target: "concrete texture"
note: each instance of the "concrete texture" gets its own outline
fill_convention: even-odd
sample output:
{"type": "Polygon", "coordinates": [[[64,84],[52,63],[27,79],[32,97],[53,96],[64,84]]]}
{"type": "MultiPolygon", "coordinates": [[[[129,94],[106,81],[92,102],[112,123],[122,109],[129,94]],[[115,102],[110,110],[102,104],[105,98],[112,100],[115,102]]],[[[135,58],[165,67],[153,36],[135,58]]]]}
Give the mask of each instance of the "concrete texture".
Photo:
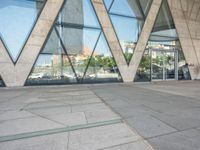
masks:
{"type": "Polygon", "coordinates": [[[78,85],[80,86],[63,86],[41,87],[32,87],[12,89],[0,89],[0,150],[82,150],[117,149],[124,149],[128,150],[144,148],[144,150],[152,150],[151,146],[134,130],[124,123],[121,117],[110,109],[96,94],[87,87],[78,85]]]}

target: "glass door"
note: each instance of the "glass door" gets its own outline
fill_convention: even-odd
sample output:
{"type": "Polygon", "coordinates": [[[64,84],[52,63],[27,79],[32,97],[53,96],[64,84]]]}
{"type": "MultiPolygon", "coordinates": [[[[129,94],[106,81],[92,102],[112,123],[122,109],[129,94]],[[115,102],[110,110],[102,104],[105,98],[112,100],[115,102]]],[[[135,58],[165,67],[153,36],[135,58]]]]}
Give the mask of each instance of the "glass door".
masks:
{"type": "Polygon", "coordinates": [[[176,65],[175,62],[176,64],[175,52],[167,52],[167,50],[164,54],[164,65],[165,63],[164,68],[164,70],[165,78],[163,79],[168,80],[175,80],[176,78],[176,71],[175,67],[176,69],[176,65]]]}
{"type": "Polygon", "coordinates": [[[156,50],[152,50],[151,53],[151,75],[152,81],[161,80],[176,80],[178,78],[178,74],[177,63],[178,62],[177,53],[176,51],[172,51],[156,50]]]}
{"type": "Polygon", "coordinates": [[[164,56],[162,51],[152,51],[151,57],[152,55],[151,64],[151,69],[152,67],[151,72],[152,81],[153,80],[163,80],[164,78],[164,74],[163,76],[164,69],[163,71],[164,67],[164,63],[163,58],[164,56]]]}

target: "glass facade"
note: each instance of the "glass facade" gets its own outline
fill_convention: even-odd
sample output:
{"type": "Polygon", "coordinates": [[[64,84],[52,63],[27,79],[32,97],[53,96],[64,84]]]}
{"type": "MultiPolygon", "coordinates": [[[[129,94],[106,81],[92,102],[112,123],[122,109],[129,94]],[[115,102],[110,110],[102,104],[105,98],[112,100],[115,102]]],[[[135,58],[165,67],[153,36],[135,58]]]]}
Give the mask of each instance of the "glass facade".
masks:
{"type": "Polygon", "coordinates": [[[190,76],[188,67],[184,57],[178,37],[172,17],[169,8],[167,1],[168,0],[164,0],[160,9],[155,23],[151,34],[144,54],[139,67],[137,73],[135,80],[136,81],[141,81],[164,80],[169,80],[173,79],[186,80],[190,79],[190,76]]]}
{"type": "MultiPolygon", "coordinates": [[[[115,60],[106,39],[100,23],[93,7],[92,0],[64,0],[63,5],[46,39],[26,81],[25,85],[38,85],[61,84],[90,83],[122,82],[122,78],[115,60]]],[[[168,4],[167,0],[162,0],[162,3],[139,66],[134,81],[143,82],[161,80],[187,80],[191,79],[189,71],[188,64],[185,59],[172,16],[168,4]]],[[[10,57],[15,65],[22,50],[28,39],[47,0],[0,0],[0,39],[4,45],[10,57]]],[[[127,64],[129,65],[140,36],[144,23],[153,0],[103,0],[106,10],[127,64]]],[[[0,87],[5,86],[3,80],[0,75],[0,87]]]]}
{"type": "Polygon", "coordinates": [[[4,87],[5,85],[0,75],[0,87],[4,87]]]}
{"type": "Polygon", "coordinates": [[[111,82],[121,82],[122,80],[118,69],[114,59],[106,41],[90,0],[66,0],[63,8],[60,13],[48,39],[41,52],[28,78],[26,85],[49,84],[58,84],[81,83],[86,83],[111,82]]]}
{"type": "Polygon", "coordinates": [[[45,3],[45,0],[0,0],[0,37],[3,41],[14,63],[15,62],[16,62],[19,55],[36,21],[38,16],[42,9],[45,3]]]}
{"type": "Polygon", "coordinates": [[[114,28],[124,54],[124,55],[128,65],[129,64],[139,37],[147,14],[152,1],[150,0],[104,0],[104,2],[108,12],[114,28]]]}

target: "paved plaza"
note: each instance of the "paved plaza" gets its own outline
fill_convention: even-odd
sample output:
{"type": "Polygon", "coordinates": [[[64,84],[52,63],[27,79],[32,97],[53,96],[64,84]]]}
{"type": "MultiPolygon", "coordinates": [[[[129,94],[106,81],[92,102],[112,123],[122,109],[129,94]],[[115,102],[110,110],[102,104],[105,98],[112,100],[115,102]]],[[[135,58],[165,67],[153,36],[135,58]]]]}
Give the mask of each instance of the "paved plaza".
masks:
{"type": "Polygon", "coordinates": [[[127,125],[118,114],[114,112],[97,96],[94,93],[90,88],[85,86],[76,85],[74,86],[64,86],[20,88],[16,89],[0,89],[0,150],[111,150],[124,149],[149,150],[153,148],[134,130],[127,125]]]}
{"type": "Polygon", "coordinates": [[[119,84],[83,85],[55,86],[32,87],[16,88],[4,88],[0,89],[0,150],[153,150],[200,150],[200,144],[200,81],[184,81],[180,82],[176,81],[170,82],[142,83],[119,84]]]}
{"type": "Polygon", "coordinates": [[[154,149],[159,150],[200,150],[200,81],[184,81],[180,82],[176,81],[170,81],[168,82],[146,83],[137,84],[121,85],[104,86],[93,88],[93,91],[98,95],[117,113],[135,130],[145,139],[149,142],[154,149]]]}

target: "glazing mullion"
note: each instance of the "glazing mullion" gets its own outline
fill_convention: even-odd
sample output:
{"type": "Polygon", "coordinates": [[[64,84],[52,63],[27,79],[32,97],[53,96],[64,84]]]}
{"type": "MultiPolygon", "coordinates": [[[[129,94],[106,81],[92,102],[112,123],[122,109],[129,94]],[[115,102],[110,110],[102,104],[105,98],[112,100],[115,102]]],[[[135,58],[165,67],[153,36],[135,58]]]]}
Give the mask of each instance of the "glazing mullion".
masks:
{"type": "Polygon", "coordinates": [[[55,27],[54,28],[55,30],[60,42],[62,47],[66,54],[69,61],[71,67],[76,77],[77,82],[79,82],[79,80],[74,68],[72,64],[71,59],[70,59],[67,51],[61,38],[59,34],[59,33],[55,27]]]}
{"type": "Polygon", "coordinates": [[[85,70],[82,80],[83,81],[89,66],[92,58],[97,45],[99,41],[100,37],[102,33],[102,31],[100,32],[94,47],[91,55],[85,70]]]}

